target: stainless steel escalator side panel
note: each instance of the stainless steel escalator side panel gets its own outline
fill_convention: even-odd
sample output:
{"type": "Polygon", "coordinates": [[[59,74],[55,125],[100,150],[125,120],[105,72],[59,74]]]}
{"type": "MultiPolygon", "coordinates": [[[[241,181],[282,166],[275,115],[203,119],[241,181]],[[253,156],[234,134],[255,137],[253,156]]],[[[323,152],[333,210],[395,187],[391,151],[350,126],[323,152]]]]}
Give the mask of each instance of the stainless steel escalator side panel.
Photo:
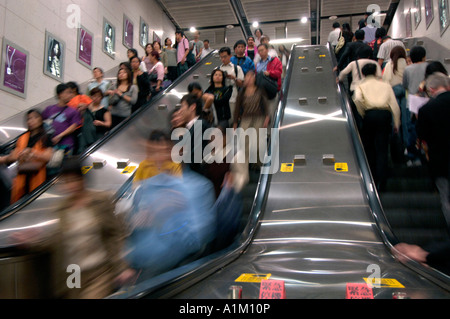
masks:
{"type": "MultiPolygon", "coordinates": [[[[280,163],[293,163],[296,154],[305,154],[307,165],[295,166],[293,172],[279,172],[271,176],[267,197],[254,239],[247,249],[237,260],[184,291],[169,297],[184,299],[198,299],[211,298],[226,299],[229,287],[243,274],[270,275],[270,279],[285,281],[287,299],[345,299],[347,283],[364,283],[366,278],[373,278],[374,270],[379,271],[378,277],[385,279],[394,279],[405,288],[374,288],[375,298],[392,299],[392,293],[399,290],[408,294],[410,298],[427,299],[450,298],[450,292],[397,261],[392,255],[386,235],[380,227],[384,221],[374,214],[368,191],[371,183],[371,176],[363,176],[361,165],[367,165],[365,159],[356,155],[347,111],[343,107],[340,90],[331,74],[334,66],[330,49],[324,46],[313,46],[313,50],[302,50],[307,47],[297,46],[292,52],[294,63],[288,94],[285,98],[284,113],[280,126],[280,163]],[[334,154],[337,162],[347,164],[348,171],[336,170],[337,166],[323,164],[323,154],[334,154]],[[299,105],[299,98],[307,96],[310,105],[299,105]],[[319,63],[322,68],[320,74],[313,73],[319,63]],[[319,102],[317,97],[328,97],[319,102]],[[308,66],[309,72],[301,71],[308,66]]],[[[243,299],[258,299],[260,284],[253,282],[238,282],[243,288],[243,299]]]]}

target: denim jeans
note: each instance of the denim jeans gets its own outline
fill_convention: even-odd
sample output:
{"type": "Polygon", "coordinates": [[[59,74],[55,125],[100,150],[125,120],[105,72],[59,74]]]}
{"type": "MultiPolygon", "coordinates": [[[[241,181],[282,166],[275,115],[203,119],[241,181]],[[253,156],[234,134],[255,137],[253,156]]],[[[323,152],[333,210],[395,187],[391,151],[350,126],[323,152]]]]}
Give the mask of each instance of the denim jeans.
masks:
{"type": "Polygon", "coordinates": [[[177,67],[178,77],[179,77],[189,69],[188,65],[189,64],[185,63],[184,64],[178,63],[177,67]]]}
{"type": "Polygon", "coordinates": [[[409,144],[409,135],[410,135],[408,130],[410,127],[411,115],[409,110],[407,109],[405,91],[404,87],[401,85],[397,85],[392,88],[396,97],[401,113],[401,131],[398,133],[401,133],[402,141],[405,149],[409,144]]]}

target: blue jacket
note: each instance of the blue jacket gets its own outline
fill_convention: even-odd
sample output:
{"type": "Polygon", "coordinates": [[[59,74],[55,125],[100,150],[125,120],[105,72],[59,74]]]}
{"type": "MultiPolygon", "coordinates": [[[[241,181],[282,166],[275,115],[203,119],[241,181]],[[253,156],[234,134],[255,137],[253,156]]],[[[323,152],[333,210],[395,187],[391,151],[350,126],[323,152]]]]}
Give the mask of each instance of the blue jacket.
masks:
{"type": "Polygon", "coordinates": [[[229,60],[235,65],[239,65],[242,69],[244,73],[244,75],[248,73],[248,71],[253,70],[255,70],[255,66],[254,63],[249,57],[245,56],[241,58],[236,58],[238,57],[234,56],[229,60]]]}

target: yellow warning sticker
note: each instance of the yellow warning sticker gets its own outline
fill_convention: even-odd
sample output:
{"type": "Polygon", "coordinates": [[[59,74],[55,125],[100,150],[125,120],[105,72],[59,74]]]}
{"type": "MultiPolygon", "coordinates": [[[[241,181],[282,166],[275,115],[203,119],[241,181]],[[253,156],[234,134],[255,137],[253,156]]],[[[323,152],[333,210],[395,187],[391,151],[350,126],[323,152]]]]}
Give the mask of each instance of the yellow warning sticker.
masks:
{"type": "Polygon", "coordinates": [[[205,65],[211,65],[212,63],[213,62],[209,62],[205,63],[205,65]]]}
{"type": "Polygon", "coordinates": [[[294,170],[294,163],[285,163],[281,165],[281,172],[287,173],[295,171],[294,170]]]}
{"type": "Polygon", "coordinates": [[[123,170],[121,174],[131,174],[138,168],[135,166],[129,166],[127,167],[123,170]]]}
{"type": "Polygon", "coordinates": [[[263,280],[267,280],[273,275],[269,274],[242,274],[240,277],[235,280],[235,282],[242,282],[261,283],[262,281],[263,280]]]}
{"type": "Polygon", "coordinates": [[[319,55],[319,58],[325,58],[327,56],[325,55],[319,55]]]}
{"type": "Polygon", "coordinates": [[[92,166],[85,166],[81,168],[82,174],[85,175],[94,167],[92,166]]]}
{"type": "Polygon", "coordinates": [[[340,172],[348,172],[348,164],[346,163],[335,163],[335,171],[340,172]]]}
{"type": "Polygon", "coordinates": [[[301,59],[305,59],[305,56],[299,56],[300,61],[301,59]]]}
{"type": "Polygon", "coordinates": [[[395,279],[385,278],[364,278],[365,282],[372,288],[406,288],[399,281],[395,279]]]}

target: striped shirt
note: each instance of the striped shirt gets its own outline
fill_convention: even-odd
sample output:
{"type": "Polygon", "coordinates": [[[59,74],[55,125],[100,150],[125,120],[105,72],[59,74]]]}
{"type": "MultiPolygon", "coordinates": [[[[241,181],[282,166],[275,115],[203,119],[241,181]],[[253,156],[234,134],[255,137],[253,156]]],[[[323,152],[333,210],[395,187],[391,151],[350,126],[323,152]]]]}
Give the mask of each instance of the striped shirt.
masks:
{"type": "Polygon", "coordinates": [[[390,39],[390,40],[387,41],[383,43],[379,49],[378,55],[377,58],[379,59],[383,59],[385,63],[386,62],[390,61],[390,54],[392,49],[397,46],[401,46],[402,47],[406,50],[404,45],[402,41],[390,39]]]}

